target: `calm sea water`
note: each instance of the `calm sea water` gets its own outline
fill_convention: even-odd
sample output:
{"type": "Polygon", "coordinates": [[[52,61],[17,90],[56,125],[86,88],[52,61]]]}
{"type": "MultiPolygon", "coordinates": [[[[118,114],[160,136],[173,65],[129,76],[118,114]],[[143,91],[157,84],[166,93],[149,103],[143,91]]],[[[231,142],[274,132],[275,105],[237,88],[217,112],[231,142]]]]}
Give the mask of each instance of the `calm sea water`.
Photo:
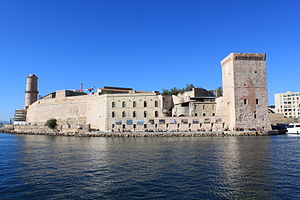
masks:
{"type": "Polygon", "coordinates": [[[277,136],[269,137],[225,137],[163,138],[84,138],[53,136],[27,136],[4,134],[0,134],[0,199],[108,199],[300,199],[300,137],[277,136]]]}

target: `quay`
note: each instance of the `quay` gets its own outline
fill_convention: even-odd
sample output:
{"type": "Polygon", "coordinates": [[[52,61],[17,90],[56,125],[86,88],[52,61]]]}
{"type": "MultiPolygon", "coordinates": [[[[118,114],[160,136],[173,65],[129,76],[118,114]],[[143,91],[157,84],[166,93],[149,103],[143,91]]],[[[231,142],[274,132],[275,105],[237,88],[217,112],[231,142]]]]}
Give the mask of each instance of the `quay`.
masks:
{"type": "Polygon", "coordinates": [[[104,132],[100,131],[84,132],[63,132],[56,130],[40,131],[34,130],[25,132],[21,132],[6,128],[0,128],[0,133],[5,133],[23,135],[39,135],[58,136],[62,136],[85,137],[226,137],[231,136],[229,137],[240,136],[261,136],[280,135],[279,131],[208,131],[186,132],[104,132]]]}

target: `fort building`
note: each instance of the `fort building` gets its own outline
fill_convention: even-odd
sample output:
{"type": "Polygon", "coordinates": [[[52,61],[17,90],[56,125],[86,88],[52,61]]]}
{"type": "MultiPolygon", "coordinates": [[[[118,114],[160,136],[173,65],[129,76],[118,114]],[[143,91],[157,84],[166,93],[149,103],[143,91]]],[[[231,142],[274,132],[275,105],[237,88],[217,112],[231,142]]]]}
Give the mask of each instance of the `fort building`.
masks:
{"type": "Polygon", "coordinates": [[[266,64],[265,66],[266,54],[237,53],[232,53],[222,60],[221,64],[222,66],[223,94],[223,119],[230,129],[234,129],[235,127],[248,128],[259,128],[264,129],[270,126],[268,119],[268,101],[266,77],[266,64]]]}
{"type": "Polygon", "coordinates": [[[178,95],[163,95],[155,91],[151,92],[137,91],[132,88],[112,87],[108,87],[100,88],[95,91],[88,94],[82,91],[62,90],[51,93],[37,100],[37,82],[38,78],[34,75],[29,75],[27,79],[25,98],[25,107],[24,112],[20,114],[20,109],[16,111],[15,119],[20,122],[21,117],[27,126],[43,127],[48,119],[54,118],[58,120],[58,129],[62,131],[87,130],[112,131],[116,132],[125,131],[181,131],[220,130],[253,129],[268,130],[270,127],[268,120],[268,102],[267,95],[265,62],[266,58],[266,54],[240,53],[230,53],[221,63],[222,67],[223,93],[223,97],[216,97],[213,92],[200,88],[196,88],[178,95]]]}

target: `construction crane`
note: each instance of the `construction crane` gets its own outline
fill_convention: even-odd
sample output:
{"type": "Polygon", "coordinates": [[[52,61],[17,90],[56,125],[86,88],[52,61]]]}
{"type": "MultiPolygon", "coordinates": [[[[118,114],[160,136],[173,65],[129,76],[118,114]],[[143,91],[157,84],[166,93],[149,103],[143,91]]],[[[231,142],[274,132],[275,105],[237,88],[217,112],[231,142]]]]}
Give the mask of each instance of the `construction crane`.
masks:
{"type": "Polygon", "coordinates": [[[80,92],[86,92],[86,91],[90,92],[94,91],[95,87],[96,86],[92,87],[94,88],[84,89],[83,83],[80,84],[80,89],[75,90],[73,91],[80,92]]]}

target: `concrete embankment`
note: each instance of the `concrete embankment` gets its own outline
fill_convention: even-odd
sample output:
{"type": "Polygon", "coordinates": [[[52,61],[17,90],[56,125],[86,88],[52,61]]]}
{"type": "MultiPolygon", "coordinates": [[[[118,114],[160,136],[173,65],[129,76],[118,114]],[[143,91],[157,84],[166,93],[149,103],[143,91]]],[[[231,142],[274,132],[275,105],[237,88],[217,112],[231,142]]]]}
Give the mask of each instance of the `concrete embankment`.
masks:
{"type": "Polygon", "coordinates": [[[192,132],[97,132],[99,131],[91,132],[60,132],[55,130],[44,132],[35,131],[29,132],[19,132],[12,130],[0,130],[0,132],[27,135],[39,135],[60,136],[64,136],[87,137],[212,137],[217,136],[215,137],[237,136],[259,136],[278,135],[278,133],[273,131],[274,132],[258,131],[218,131],[212,132],[208,131],[192,132]]]}

